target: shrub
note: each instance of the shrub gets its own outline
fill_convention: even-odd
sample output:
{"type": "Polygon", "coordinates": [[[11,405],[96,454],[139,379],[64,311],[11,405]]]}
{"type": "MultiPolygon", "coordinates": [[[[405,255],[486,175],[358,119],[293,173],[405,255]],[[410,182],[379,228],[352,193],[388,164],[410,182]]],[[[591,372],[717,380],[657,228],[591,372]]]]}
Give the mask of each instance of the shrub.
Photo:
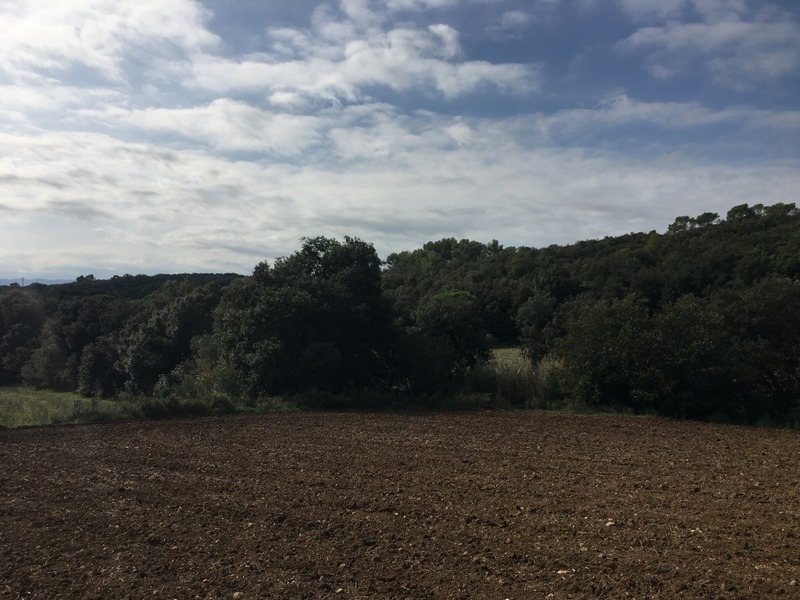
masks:
{"type": "Polygon", "coordinates": [[[534,372],[534,380],[536,404],[536,408],[543,409],[550,409],[563,407],[565,400],[563,379],[564,377],[564,366],[561,360],[551,357],[545,357],[537,365],[534,372]]]}

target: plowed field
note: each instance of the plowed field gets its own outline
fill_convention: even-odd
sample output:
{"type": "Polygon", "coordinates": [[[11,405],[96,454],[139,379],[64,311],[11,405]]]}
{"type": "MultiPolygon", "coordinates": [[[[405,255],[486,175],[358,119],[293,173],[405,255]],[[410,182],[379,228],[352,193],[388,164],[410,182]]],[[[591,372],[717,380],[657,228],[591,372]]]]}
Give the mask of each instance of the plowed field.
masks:
{"type": "Polygon", "coordinates": [[[0,598],[177,598],[181,599],[330,598],[469,598],[492,599],[583,598],[800,598],[800,435],[794,432],[738,428],[644,418],[570,416],[515,412],[443,414],[291,414],[0,431],[0,598]]]}

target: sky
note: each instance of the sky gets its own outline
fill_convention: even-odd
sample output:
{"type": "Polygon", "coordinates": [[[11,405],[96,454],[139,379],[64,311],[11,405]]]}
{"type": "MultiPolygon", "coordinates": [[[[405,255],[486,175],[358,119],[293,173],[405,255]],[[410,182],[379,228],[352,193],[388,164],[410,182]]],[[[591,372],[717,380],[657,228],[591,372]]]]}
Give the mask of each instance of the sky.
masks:
{"type": "Polygon", "coordinates": [[[537,248],[640,231],[664,231],[676,216],[726,211],[736,204],[796,202],[800,185],[800,2],[793,0],[294,0],[0,0],[0,278],[69,278],[92,273],[99,279],[129,273],[250,272],[257,263],[299,250],[301,236],[357,237],[374,244],[381,257],[446,237],[537,248]]]}

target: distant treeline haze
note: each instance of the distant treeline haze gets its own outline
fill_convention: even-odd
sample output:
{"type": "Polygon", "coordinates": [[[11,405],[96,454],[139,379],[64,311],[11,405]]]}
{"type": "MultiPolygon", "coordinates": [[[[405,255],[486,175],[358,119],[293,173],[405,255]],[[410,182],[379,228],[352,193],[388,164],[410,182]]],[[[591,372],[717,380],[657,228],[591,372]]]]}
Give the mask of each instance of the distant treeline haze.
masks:
{"type": "Polygon", "coordinates": [[[86,396],[189,400],[222,409],[276,397],[332,397],[339,406],[408,402],[419,405],[461,395],[487,395],[514,405],[548,407],[567,406],[657,413],[686,418],[713,418],[746,423],[797,423],[800,418],[800,213],[794,204],[743,205],[732,208],[724,219],[713,213],[678,217],[665,234],[640,233],[538,249],[452,239],[429,242],[420,249],[393,254],[383,264],[372,244],[356,239],[303,238],[299,251],[272,264],[258,263],[250,276],[205,274],[114,277],[105,281],[86,275],[67,285],[0,286],[0,384],[78,391],[86,396]],[[514,373],[487,364],[492,346],[521,346],[528,362],[514,373]]]}

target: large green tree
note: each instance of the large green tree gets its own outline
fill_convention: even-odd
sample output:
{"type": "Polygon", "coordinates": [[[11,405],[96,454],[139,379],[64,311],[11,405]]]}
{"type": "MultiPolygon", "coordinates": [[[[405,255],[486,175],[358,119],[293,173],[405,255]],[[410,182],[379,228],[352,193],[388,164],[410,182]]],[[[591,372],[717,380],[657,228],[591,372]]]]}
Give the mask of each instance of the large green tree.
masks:
{"type": "Polygon", "coordinates": [[[251,279],[229,287],[216,314],[215,337],[221,348],[221,358],[240,375],[242,391],[250,396],[287,394],[311,389],[336,393],[370,387],[379,387],[388,382],[389,360],[394,340],[390,305],[380,291],[381,263],[373,246],[356,238],[347,237],[343,241],[322,237],[304,238],[301,250],[290,256],[279,260],[271,267],[264,262],[257,266],[251,279]]]}
{"type": "Polygon", "coordinates": [[[646,301],[641,297],[630,295],[619,300],[599,301],[579,306],[565,324],[565,335],[556,341],[554,355],[564,364],[564,390],[574,401],[587,406],[624,407],[645,408],[651,403],[649,379],[653,376],[650,344],[652,324],[649,315],[646,301]]]}
{"type": "Polygon", "coordinates": [[[470,369],[477,361],[487,358],[489,349],[485,330],[483,326],[478,299],[472,294],[463,290],[449,290],[430,296],[414,313],[417,328],[423,333],[447,341],[454,350],[459,366],[470,369]]]}
{"type": "Polygon", "coordinates": [[[78,376],[79,366],[84,348],[98,338],[120,330],[133,312],[132,306],[126,301],[103,295],[92,295],[87,297],[68,298],[58,303],[56,308],[44,325],[39,346],[23,369],[23,376],[27,384],[39,387],[45,387],[60,390],[75,390],[78,386],[78,376]]]}
{"type": "Polygon", "coordinates": [[[117,341],[118,355],[117,368],[123,373],[126,388],[130,391],[147,395],[157,391],[162,394],[168,393],[171,373],[180,365],[190,359],[193,338],[211,333],[213,323],[213,315],[222,293],[220,286],[213,282],[199,288],[189,281],[168,284],[150,299],[148,308],[131,319],[120,333],[117,341]]]}
{"type": "Polygon", "coordinates": [[[8,385],[18,383],[22,380],[22,369],[29,360],[40,343],[40,334],[47,317],[44,304],[40,299],[23,288],[17,287],[0,294],[0,385],[8,385]]]}
{"type": "Polygon", "coordinates": [[[725,355],[733,364],[731,397],[733,415],[749,423],[764,418],[778,422],[789,415],[800,423],[800,280],[773,276],[762,280],[752,286],[730,290],[720,290],[712,299],[717,311],[723,315],[725,323],[725,355]]]}

